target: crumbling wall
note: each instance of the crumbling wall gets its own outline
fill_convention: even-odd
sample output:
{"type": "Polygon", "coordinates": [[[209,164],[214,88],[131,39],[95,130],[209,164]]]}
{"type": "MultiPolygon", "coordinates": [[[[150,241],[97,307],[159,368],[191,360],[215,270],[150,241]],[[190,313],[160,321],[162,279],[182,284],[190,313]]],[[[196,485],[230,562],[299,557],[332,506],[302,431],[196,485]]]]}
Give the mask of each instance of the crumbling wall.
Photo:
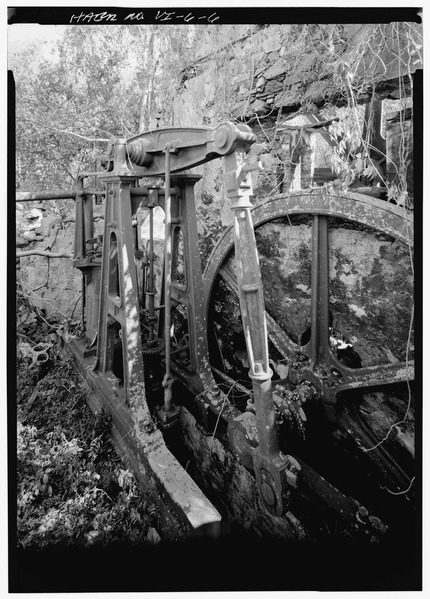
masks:
{"type": "MultiPolygon", "coordinates": [[[[60,210],[54,208],[53,202],[46,202],[26,202],[18,203],[16,213],[17,281],[21,285],[23,293],[28,296],[32,304],[43,310],[49,317],[57,317],[59,321],[68,318],[77,320],[81,317],[82,307],[82,274],[73,267],[72,260],[74,248],[75,226],[74,203],[60,210]],[[37,254],[37,252],[53,253],[53,257],[37,254]]],[[[94,219],[96,234],[101,233],[103,219],[102,206],[95,206],[94,219]]]]}

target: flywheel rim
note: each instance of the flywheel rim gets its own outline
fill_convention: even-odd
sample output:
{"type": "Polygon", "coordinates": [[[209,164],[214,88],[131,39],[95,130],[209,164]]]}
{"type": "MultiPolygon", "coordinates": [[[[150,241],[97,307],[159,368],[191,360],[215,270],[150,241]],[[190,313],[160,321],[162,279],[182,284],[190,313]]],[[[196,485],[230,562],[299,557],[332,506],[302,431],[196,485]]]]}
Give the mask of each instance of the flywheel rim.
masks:
{"type": "MultiPolygon", "coordinates": [[[[413,216],[409,210],[382,200],[357,193],[346,191],[340,193],[322,188],[317,190],[300,191],[273,197],[254,206],[251,211],[254,229],[276,218],[286,217],[298,214],[316,214],[341,218],[376,228],[375,224],[378,220],[385,225],[381,231],[399,240],[406,244],[413,245],[413,216]]],[[[210,296],[217,271],[234,245],[232,224],[225,231],[214,247],[203,271],[204,308],[207,315],[210,296]]]]}

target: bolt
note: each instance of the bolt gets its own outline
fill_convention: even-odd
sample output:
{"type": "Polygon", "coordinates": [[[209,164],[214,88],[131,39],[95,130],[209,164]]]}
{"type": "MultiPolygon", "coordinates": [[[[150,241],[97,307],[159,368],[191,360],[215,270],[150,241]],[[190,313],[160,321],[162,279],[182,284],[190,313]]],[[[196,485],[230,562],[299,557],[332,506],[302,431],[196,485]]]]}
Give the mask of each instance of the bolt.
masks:
{"type": "Polygon", "coordinates": [[[214,139],[214,145],[218,148],[222,148],[226,143],[228,138],[227,133],[228,132],[223,129],[219,129],[215,134],[214,139]]]}
{"type": "Polygon", "coordinates": [[[276,501],[276,498],[274,492],[272,488],[268,483],[264,482],[263,482],[260,488],[260,492],[266,504],[270,506],[274,506],[276,501]]]}

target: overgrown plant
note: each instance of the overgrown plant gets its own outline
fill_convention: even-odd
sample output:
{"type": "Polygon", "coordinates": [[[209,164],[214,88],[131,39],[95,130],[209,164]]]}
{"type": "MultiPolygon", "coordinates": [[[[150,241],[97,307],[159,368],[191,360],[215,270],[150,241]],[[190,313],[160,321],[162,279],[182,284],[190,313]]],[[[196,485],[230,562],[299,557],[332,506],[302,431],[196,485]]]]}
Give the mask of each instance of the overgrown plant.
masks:
{"type": "MultiPolygon", "coordinates": [[[[415,23],[397,23],[358,25],[319,24],[291,26],[290,40],[295,49],[295,55],[313,55],[312,68],[317,79],[324,73],[330,74],[333,82],[332,95],[326,95],[324,107],[309,106],[305,99],[295,116],[319,113],[319,120],[336,119],[329,128],[331,137],[332,167],[339,180],[337,184],[344,189],[354,186],[377,185],[385,191],[387,200],[412,209],[413,190],[409,187],[413,138],[413,109],[412,105],[413,83],[413,71],[422,64],[422,37],[421,26],[415,23]],[[395,102],[391,101],[393,110],[398,110],[399,132],[399,152],[391,162],[386,151],[381,151],[372,146],[369,134],[363,135],[365,103],[385,97],[399,99],[395,102]],[[384,172],[383,163],[389,164],[389,176],[384,172]]],[[[275,162],[286,164],[279,150],[283,142],[280,133],[285,125],[291,123],[284,116],[280,107],[277,114],[254,115],[265,151],[275,155],[275,162]]],[[[287,168],[283,175],[272,181],[272,193],[283,193],[292,180],[287,168]]],[[[297,138],[289,152],[292,170],[301,160],[301,137],[297,138]]]]}
{"type": "Polygon", "coordinates": [[[391,23],[373,25],[369,27],[359,41],[345,57],[336,53],[333,46],[328,49],[334,61],[335,78],[348,104],[342,120],[331,125],[331,133],[337,145],[334,155],[334,165],[346,187],[361,178],[378,184],[387,189],[387,199],[406,207],[412,207],[411,190],[408,189],[407,177],[410,166],[413,140],[413,129],[407,124],[407,108],[410,108],[410,120],[413,121],[413,108],[411,101],[413,90],[413,66],[422,63],[422,37],[419,26],[412,23],[391,23]],[[363,101],[373,101],[377,96],[377,89],[382,79],[391,78],[397,81],[398,100],[397,104],[400,133],[398,161],[390,164],[396,170],[396,177],[390,181],[379,166],[382,161],[389,162],[389,157],[378,152],[371,144],[368,136],[362,137],[364,116],[363,101]],[[375,159],[375,152],[380,155],[375,159]]]}
{"type": "MultiPolygon", "coordinates": [[[[47,332],[44,337],[38,334],[38,342],[49,339],[51,363],[49,371],[41,375],[31,359],[31,348],[35,345],[33,329],[21,327],[22,332],[19,342],[22,349],[16,368],[20,374],[18,382],[17,471],[17,544],[23,548],[46,548],[54,545],[69,546],[107,545],[118,542],[133,544],[158,541],[158,510],[140,490],[132,473],[121,464],[110,442],[111,419],[106,411],[94,415],[86,404],[84,392],[72,363],[57,353],[54,341],[47,332]]],[[[38,322],[38,316],[27,305],[25,322],[38,322]]]]}

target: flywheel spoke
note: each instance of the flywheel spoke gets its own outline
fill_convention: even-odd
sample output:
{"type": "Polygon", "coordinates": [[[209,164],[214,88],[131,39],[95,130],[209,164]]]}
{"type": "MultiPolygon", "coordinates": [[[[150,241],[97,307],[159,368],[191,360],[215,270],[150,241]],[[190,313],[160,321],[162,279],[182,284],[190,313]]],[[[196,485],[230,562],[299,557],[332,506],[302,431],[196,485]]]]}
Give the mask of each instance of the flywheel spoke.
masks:
{"type": "Polygon", "coordinates": [[[311,286],[311,337],[308,352],[312,368],[316,367],[321,362],[326,362],[330,361],[331,357],[329,346],[329,267],[328,244],[328,218],[325,216],[315,215],[313,219],[312,230],[312,263],[311,286]]]}

